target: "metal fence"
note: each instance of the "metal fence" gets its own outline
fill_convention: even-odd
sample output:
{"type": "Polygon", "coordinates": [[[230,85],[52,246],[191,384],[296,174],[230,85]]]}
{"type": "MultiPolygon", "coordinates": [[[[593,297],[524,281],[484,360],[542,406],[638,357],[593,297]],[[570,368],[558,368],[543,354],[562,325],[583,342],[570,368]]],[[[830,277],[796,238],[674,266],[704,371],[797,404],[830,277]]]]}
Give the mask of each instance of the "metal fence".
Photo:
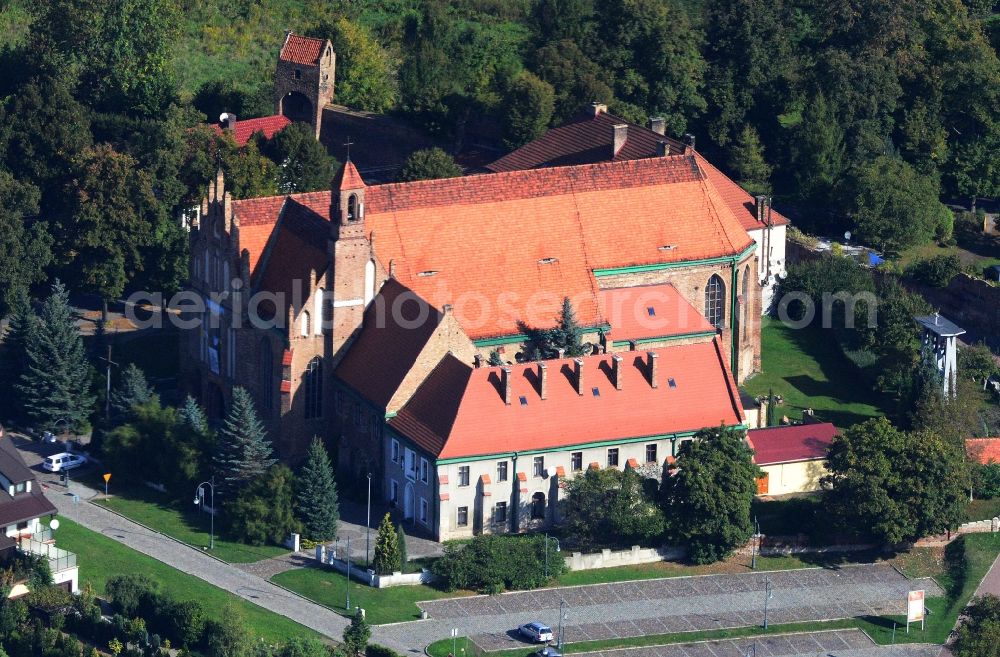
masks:
{"type": "Polygon", "coordinates": [[[56,546],[36,539],[44,533],[40,532],[31,538],[24,538],[19,541],[19,548],[22,552],[47,557],[49,561],[50,567],[53,573],[54,573],[77,567],[77,554],[56,547],[56,546]]]}

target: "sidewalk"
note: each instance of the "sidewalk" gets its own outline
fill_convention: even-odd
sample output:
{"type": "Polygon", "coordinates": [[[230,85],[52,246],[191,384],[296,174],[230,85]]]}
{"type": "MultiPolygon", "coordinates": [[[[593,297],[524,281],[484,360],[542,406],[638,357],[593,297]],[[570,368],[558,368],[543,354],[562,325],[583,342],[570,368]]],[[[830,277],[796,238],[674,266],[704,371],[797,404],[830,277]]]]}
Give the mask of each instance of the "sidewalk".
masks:
{"type": "Polygon", "coordinates": [[[50,485],[46,493],[62,515],[93,531],[101,533],[131,548],[234,594],[259,606],[289,618],[325,636],[339,641],[349,621],[332,611],[273,584],[264,579],[202,553],[195,549],[144,527],[86,501],[97,495],[96,491],[73,481],[68,493],[50,485]]]}

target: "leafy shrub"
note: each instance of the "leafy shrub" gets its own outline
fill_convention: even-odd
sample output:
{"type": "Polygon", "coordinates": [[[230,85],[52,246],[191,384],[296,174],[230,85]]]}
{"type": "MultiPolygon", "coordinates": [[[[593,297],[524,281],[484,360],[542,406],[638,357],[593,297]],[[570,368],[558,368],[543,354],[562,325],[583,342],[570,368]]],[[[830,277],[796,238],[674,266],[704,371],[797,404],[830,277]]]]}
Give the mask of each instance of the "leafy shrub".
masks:
{"type": "Polygon", "coordinates": [[[945,288],[962,270],[961,262],[957,255],[941,255],[925,260],[920,261],[909,267],[908,274],[917,280],[932,287],[945,288]]]}
{"type": "Polygon", "coordinates": [[[974,489],[977,497],[990,499],[1000,497],[1000,464],[996,463],[977,466],[974,471],[974,489]]]}
{"type": "Polygon", "coordinates": [[[401,657],[398,653],[386,647],[375,644],[369,644],[366,649],[366,657],[401,657]]]}
{"type": "MultiPolygon", "coordinates": [[[[519,536],[491,535],[480,535],[467,542],[461,543],[454,542],[446,544],[444,556],[437,560],[431,569],[449,590],[470,589],[492,594],[508,590],[522,590],[536,588],[547,583],[548,579],[545,575],[545,537],[541,535],[519,536]]],[[[561,555],[551,546],[548,558],[548,571],[551,578],[565,572],[565,564],[561,555]]]]}
{"type": "Polygon", "coordinates": [[[149,578],[142,574],[125,574],[115,576],[109,579],[105,587],[105,591],[117,611],[122,615],[130,618],[135,616],[141,608],[154,606],[149,604],[156,596],[156,584],[149,578]]]}

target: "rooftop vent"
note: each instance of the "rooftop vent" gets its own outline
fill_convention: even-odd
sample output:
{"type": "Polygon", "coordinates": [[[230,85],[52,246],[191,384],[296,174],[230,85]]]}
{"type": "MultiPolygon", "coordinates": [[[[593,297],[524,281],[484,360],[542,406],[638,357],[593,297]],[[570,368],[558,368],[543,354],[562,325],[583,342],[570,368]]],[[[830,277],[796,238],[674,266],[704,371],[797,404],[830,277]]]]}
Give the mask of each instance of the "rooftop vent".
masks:
{"type": "Polygon", "coordinates": [[[658,247],[658,250],[663,251],[671,251],[675,249],[677,245],[669,244],[667,245],[663,245],[658,247]]]}
{"type": "Polygon", "coordinates": [[[675,388],[677,387],[676,382],[674,378],[668,378],[668,386],[671,388],[675,388]]]}
{"type": "Polygon", "coordinates": [[[647,310],[648,316],[653,317],[656,315],[654,307],[650,306],[651,307],[647,307],[647,310]]]}
{"type": "Polygon", "coordinates": [[[539,265],[540,264],[553,264],[558,262],[558,258],[554,257],[547,257],[538,260],[539,265]]]}
{"type": "Polygon", "coordinates": [[[600,391],[598,387],[593,387],[592,390],[592,395],[595,397],[600,397],[600,391]]]}
{"type": "Polygon", "coordinates": [[[424,270],[426,271],[419,272],[416,276],[422,277],[426,277],[433,276],[439,273],[437,270],[424,270]]]}
{"type": "Polygon", "coordinates": [[[519,401],[521,405],[522,406],[526,406],[528,405],[528,401],[526,396],[519,396],[519,401]]]}

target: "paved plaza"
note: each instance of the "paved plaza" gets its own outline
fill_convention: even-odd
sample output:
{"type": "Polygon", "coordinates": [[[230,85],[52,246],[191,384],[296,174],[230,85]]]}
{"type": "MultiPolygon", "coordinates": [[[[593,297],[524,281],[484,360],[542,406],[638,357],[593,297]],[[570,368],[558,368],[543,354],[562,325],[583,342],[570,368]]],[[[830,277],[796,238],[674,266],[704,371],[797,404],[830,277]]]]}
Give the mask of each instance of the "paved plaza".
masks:
{"type": "Polygon", "coordinates": [[[418,605],[429,614],[430,620],[403,623],[378,629],[375,634],[395,643],[431,641],[448,636],[453,627],[486,650],[498,650],[525,645],[514,630],[519,625],[536,619],[557,628],[560,603],[565,600],[568,618],[565,622],[565,639],[569,642],[763,625],[766,580],[771,585],[767,619],[770,624],[904,613],[906,591],[924,588],[929,596],[942,594],[932,580],[908,580],[892,567],[884,565],[866,565],[829,569],[816,569],[672,578],[531,591],[424,602],[418,605]]]}
{"type": "Polygon", "coordinates": [[[761,657],[936,657],[941,646],[918,644],[887,646],[876,646],[869,637],[859,630],[839,630],[833,631],[779,635],[755,639],[749,638],[712,641],[583,653],[576,657],[746,657],[747,653],[761,657]]]}

